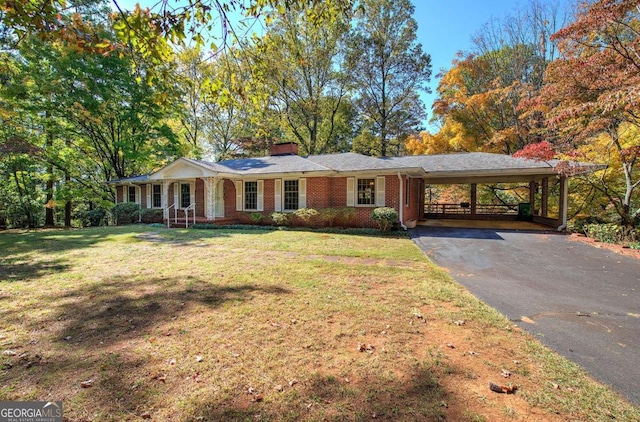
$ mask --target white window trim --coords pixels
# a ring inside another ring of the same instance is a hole
[[[366,175],[368,176],[350,177],[347,178],[347,207],[369,208],[386,207],[386,176]],[[358,181],[365,179],[374,179],[374,204],[358,204],[358,193],[357,189],[358,185]]]
[[[257,180],[252,180],[236,181],[236,210],[240,211],[259,212],[264,211],[264,180],[261,179]],[[257,208],[253,209],[245,208],[245,182],[257,182],[257,197],[256,204]],[[242,186],[239,190],[238,185]]]
[[[155,184],[148,184],[147,187],[148,190],[147,195],[148,202],[147,203],[147,208],[157,209],[161,209],[163,208],[162,203],[162,199],[163,191],[162,193],[163,185],[161,184],[153,183]],[[156,207],[153,206],[153,191],[155,186],[158,186],[160,189],[160,206]]]
[[[135,191],[135,202],[132,202],[139,205],[141,204],[141,187],[136,185],[124,185],[123,188],[123,203],[128,203],[132,201],[129,201],[129,188],[133,187]]]

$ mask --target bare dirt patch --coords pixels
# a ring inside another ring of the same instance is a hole
[[[617,244],[613,244],[599,241],[595,239],[587,237],[584,234],[574,233],[569,236],[570,240],[587,244],[596,248],[610,250],[616,253],[638,259],[640,259],[640,250],[627,247]]]

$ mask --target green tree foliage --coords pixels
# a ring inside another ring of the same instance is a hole
[[[419,98],[419,92],[427,90],[426,84],[429,80],[431,73],[431,63],[430,56],[422,51],[422,46],[416,42],[417,22],[411,17],[415,7],[407,0],[364,0],[356,18],[349,45],[349,74],[353,81],[353,87],[355,94],[355,103],[362,129],[367,135],[362,134],[357,151],[380,156],[395,155],[399,153],[400,140],[404,140],[409,134],[417,132],[425,115],[424,107]]]
[[[336,10],[329,18],[318,22],[315,9],[292,9],[286,14],[276,18],[269,27],[268,33],[258,41],[255,58],[252,63],[254,77],[262,86],[269,99],[269,105],[280,113],[282,132],[286,140],[292,140],[298,143],[303,154],[315,154],[340,151],[344,135],[340,130],[344,130],[351,115],[343,105],[346,101],[347,83],[343,65],[345,53],[345,34],[349,33],[345,21]]]

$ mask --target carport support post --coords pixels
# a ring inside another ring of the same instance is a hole
[[[549,183],[548,178],[544,178],[542,181],[542,190],[541,207],[541,211],[542,217],[548,217],[548,193]]]
[[[471,185],[470,200],[471,204],[470,205],[471,211],[470,209],[471,215],[475,216],[476,215],[477,207],[477,184],[473,183]]]
[[[529,202],[531,205],[531,215],[536,215],[536,201],[535,203],[536,195],[537,184],[534,180],[529,183]]]
[[[559,181],[560,185],[559,194],[560,195],[559,202],[559,220],[560,226],[558,227],[558,231],[562,231],[566,228],[567,224],[568,216],[568,178],[563,176],[559,176]]]

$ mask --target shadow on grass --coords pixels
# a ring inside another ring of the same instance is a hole
[[[174,322],[178,316],[203,311],[201,305],[213,310],[228,303],[239,303],[252,300],[254,296],[290,294],[290,290],[277,286],[261,286],[253,284],[225,285],[213,283],[190,277],[184,280],[175,278],[151,278],[143,283],[130,281],[123,277],[116,277],[93,287],[81,287],[38,300],[36,309],[19,308],[3,315],[5,323],[19,325],[24,319],[24,312],[36,314],[41,309],[52,310],[41,318],[31,318],[26,327],[32,339],[29,343],[12,345],[20,352],[15,356],[2,356],[0,375],[4,385],[19,385],[26,380],[29,389],[38,384],[38,390],[57,393],[57,386],[63,385],[67,395],[64,399],[66,408],[73,409],[74,414],[92,418],[101,413],[106,419],[120,420],[125,415],[140,415],[146,402],[159,394],[163,394],[164,383],[151,380],[151,374],[144,375],[143,367],[148,368],[150,358],[141,356],[128,346],[169,335],[179,342],[182,327],[180,321]],[[96,377],[96,386],[87,389],[81,388],[80,382]],[[132,380],[132,373],[142,373],[143,379]],[[33,399],[60,399],[60,397],[39,397]],[[87,409],[87,402],[92,403],[94,409]]]
[[[264,400],[259,402],[247,398],[247,394],[224,400],[213,400],[200,402],[195,408],[191,417],[203,420],[245,421],[252,420],[287,420],[368,421],[372,419],[390,421],[438,421],[445,420],[444,404],[447,400],[447,396],[430,368],[416,367],[403,379],[386,377],[374,368],[365,369],[360,379],[350,381],[330,375],[313,374],[309,380],[303,380],[281,392],[275,391],[265,391]]]
[[[60,331],[60,340],[71,337],[74,343],[90,347],[97,341],[107,344],[125,339],[135,338],[152,333],[160,324],[165,323],[190,310],[193,304],[202,304],[210,308],[216,308],[228,302],[243,302],[251,299],[252,293],[275,295],[289,294],[289,290],[275,286],[260,286],[252,284],[232,285],[220,285],[189,277],[183,280],[171,278],[151,278],[142,283],[129,281],[124,277],[116,277],[92,287],[68,292],[53,300],[51,305],[56,307],[56,319],[65,322]],[[77,298],[71,302],[62,301],[61,305],[55,306],[56,302],[66,297]]]
[[[69,264],[61,259],[50,260],[52,261],[38,262],[30,262],[12,263],[9,261],[0,260],[0,282],[11,282],[35,280],[48,274],[66,271],[70,268]]]

